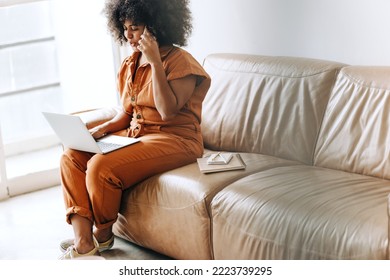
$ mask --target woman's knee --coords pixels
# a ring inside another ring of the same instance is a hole
[[[113,164],[108,158],[102,155],[97,154],[92,157],[88,163],[86,173],[86,177],[87,187],[90,189],[95,186],[99,187],[107,181],[112,181],[116,176],[112,168]]]
[[[88,161],[87,166],[87,173],[96,174],[98,174],[102,172],[107,169],[110,165],[110,162],[103,155],[97,154],[96,154]]]

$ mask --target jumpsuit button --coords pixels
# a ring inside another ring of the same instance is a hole
[[[136,117],[137,119],[141,119],[141,115],[139,114],[137,114]]]
[[[134,103],[135,99],[135,96],[132,96],[131,98],[131,102],[132,100]]]

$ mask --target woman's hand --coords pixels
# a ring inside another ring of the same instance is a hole
[[[122,130],[128,128],[130,124],[131,118],[131,116],[123,111],[121,111],[116,114],[114,118],[102,124],[96,126],[90,129],[89,130],[89,131],[94,138],[97,139],[101,138],[105,136],[110,133],[114,133],[120,130]]]
[[[103,126],[97,126],[93,128],[89,130],[89,131],[94,138],[97,139],[101,138],[107,135],[107,134],[102,127]]]
[[[196,85],[196,77],[192,75],[168,82],[161,59],[158,43],[152,34],[148,30],[146,25],[138,43],[138,48],[142,53],[144,60],[150,63],[152,70],[153,95],[157,110],[164,121],[172,120],[182,108],[191,96],[192,95]]]
[[[156,63],[161,62],[161,59],[159,50],[159,46],[157,42],[155,37],[149,32],[146,26],[145,26],[143,34],[142,33],[141,38],[138,43],[138,48],[142,53],[145,57],[146,61],[152,64]]]

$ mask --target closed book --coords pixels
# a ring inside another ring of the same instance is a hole
[[[211,173],[227,171],[245,169],[246,165],[239,154],[235,152],[232,156],[231,160],[226,164],[208,164],[208,157],[198,158],[197,160],[199,168],[202,173]]]

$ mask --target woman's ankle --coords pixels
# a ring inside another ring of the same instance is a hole
[[[102,243],[108,241],[113,235],[112,228],[108,228],[106,229],[101,229],[103,230],[97,229],[95,229],[93,234],[99,243]]]
[[[75,246],[74,244],[76,251],[80,254],[85,254],[91,252],[96,246],[93,240],[93,238],[89,239],[81,239],[76,243],[75,241]]]

